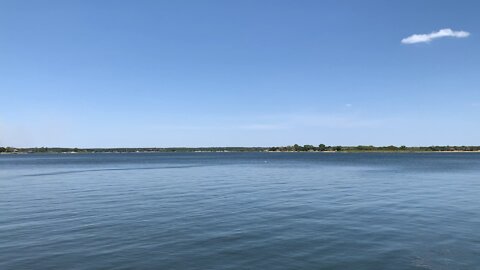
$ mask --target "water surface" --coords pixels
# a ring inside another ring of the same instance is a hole
[[[480,269],[480,154],[470,153],[381,154],[375,153],[174,153],[149,154],[134,153],[130,154],[90,154],[0,155],[0,269],[357,269]]]

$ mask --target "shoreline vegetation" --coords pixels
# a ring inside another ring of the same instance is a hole
[[[47,153],[127,153],[167,153],[178,152],[182,153],[189,152],[328,152],[332,153],[339,152],[450,152],[480,152],[480,146],[392,146],[368,146],[364,145],[354,146],[328,146],[321,144],[317,146],[311,145],[305,145],[301,146],[296,144],[289,146],[259,147],[192,147],[142,148],[74,148],[52,147],[19,148],[11,147],[0,147],[0,154],[24,154]]]

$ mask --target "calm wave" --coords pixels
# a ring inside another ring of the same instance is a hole
[[[480,269],[480,154],[468,153],[389,154],[357,153],[237,153],[137,154],[34,155],[0,155],[0,269],[370,269]]]

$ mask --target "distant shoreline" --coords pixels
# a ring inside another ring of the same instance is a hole
[[[297,145],[290,146],[268,147],[178,147],[156,148],[80,148],[46,147],[28,148],[0,147],[0,154],[36,154],[40,153],[51,154],[80,154],[103,153],[227,153],[254,152],[277,153],[480,153],[480,146],[418,146],[414,147],[400,146],[326,146],[322,144],[318,146],[308,145],[301,146]]]
[[[72,155],[111,154],[189,154],[222,153],[226,154],[231,153],[283,153],[324,154],[382,154],[380,153],[389,154],[432,154],[436,153],[455,154],[467,153],[474,154],[480,154],[480,151],[349,151],[327,152],[284,152],[276,151],[278,152],[260,151],[226,151],[192,152],[157,152],[48,152],[36,153],[26,152],[4,153],[0,153],[0,156],[30,155]]]

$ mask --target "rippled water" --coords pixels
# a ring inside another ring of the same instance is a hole
[[[0,155],[0,269],[480,269],[480,154],[469,153],[389,154],[287,153],[174,153],[158,154]]]

